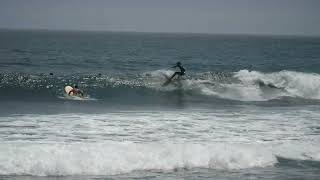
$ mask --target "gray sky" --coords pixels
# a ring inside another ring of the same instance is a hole
[[[0,0],[0,28],[48,29],[77,30],[100,30],[152,32],[178,32],[211,33],[280,34],[320,35],[320,0]]]

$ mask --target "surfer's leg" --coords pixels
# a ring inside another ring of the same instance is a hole
[[[172,80],[178,73],[179,72],[175,72],[170,78],[169,80]]]

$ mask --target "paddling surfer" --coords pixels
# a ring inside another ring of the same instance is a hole
[[[84,95],[82,91],[79,89],[77,85],[75,85],[73,89],[70,91],[69,91],[68,95],[70,95],[72,91],[73,95],[78,96],[78,95],[83,96]]]

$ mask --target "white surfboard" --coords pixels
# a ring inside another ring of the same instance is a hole
[[[73,90],[74,89],[70,86],[65,86],[64,91],[65,89],[66,94],[69,95],[69,92]],[[73,92],[71,92],[70,95],[73,95]]]
[[[73,93],[72,91],[69,96],[69,93],[69,92],[73,90],[74,89],[70,86],[65,86],[64,91],[65,91],[65,95],[63,96],[59,96],[60,99],[73,100],[88,101],[95,101],[98,99],[92,98],[88,95],[81,97],[83,96],[78,96],[73,94]]]

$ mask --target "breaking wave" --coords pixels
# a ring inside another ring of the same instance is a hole
[[[137,170],[162,170],[164,171],[184,168],[188,169],[195,168],[201,168],[220,169],[224,170],[231,169],[242,169],[254,167],[262,167],[274,165],[277,161],[275,156],[269,151],[257,146],[251,145],[231,145],[219,144],[211,145],[189,144],[159,144],[155,143],[147,144],[123,143],[110,142],[105,144],[35,144],[2,144],[0,150],[0,175],[24,175],[47,176],[86,175],[111,175],[131,172]]]
[[[212,98],[217,98],[240,101],[267,101],[286,97],[313,100],[320,100],[320,75],[315,73],[308,73],[289,71],[285,71],[266,73],[255,71],[242,70],[233,73],[211,72],[207,72],[189,75],[173,81],[167,86],[162,85],[173,72],[168,70],[156,70],[158,71],[147,72],[137,75],[120,76],[110,75],[84,75],[62,76],[48,75],[40,74],[36,75],[26,74],[0,74],[0,89],[2,97],[8,99],[20,96],[38,98],[36,97],[56,99],[64,95],[63,90],[63,86],[77,84],[94,99],[106,99],[112,96],[135,97],[138,99],[151,98],[157,96],[164,96],[184,93],[185,97]]]
[[[195,144],[149,143],[141,144],[126,142],[110,142],[106,143],[97,143],[85,144],[81,143],[75,144],[25,144],[21,143],[9,144],[3,143],[0,147],[0,175],[23,175],[46,176],[88,175],[112,175],[143,170],[153,170],[168,171],[181,169],[206,168],[220,170],[247,169],[245,168],[273,166],[278,163],[278,159],[283,157],[295,160],[311,160],[315,162],[319,162],[319,148],[314,149],[316,145],[307,149],[301,149],[301,145],[293,147],[297,150],[290,152],[292,147],[278,146],[273,150],[271,146],[236,144],[213,144],[209,145]]]

